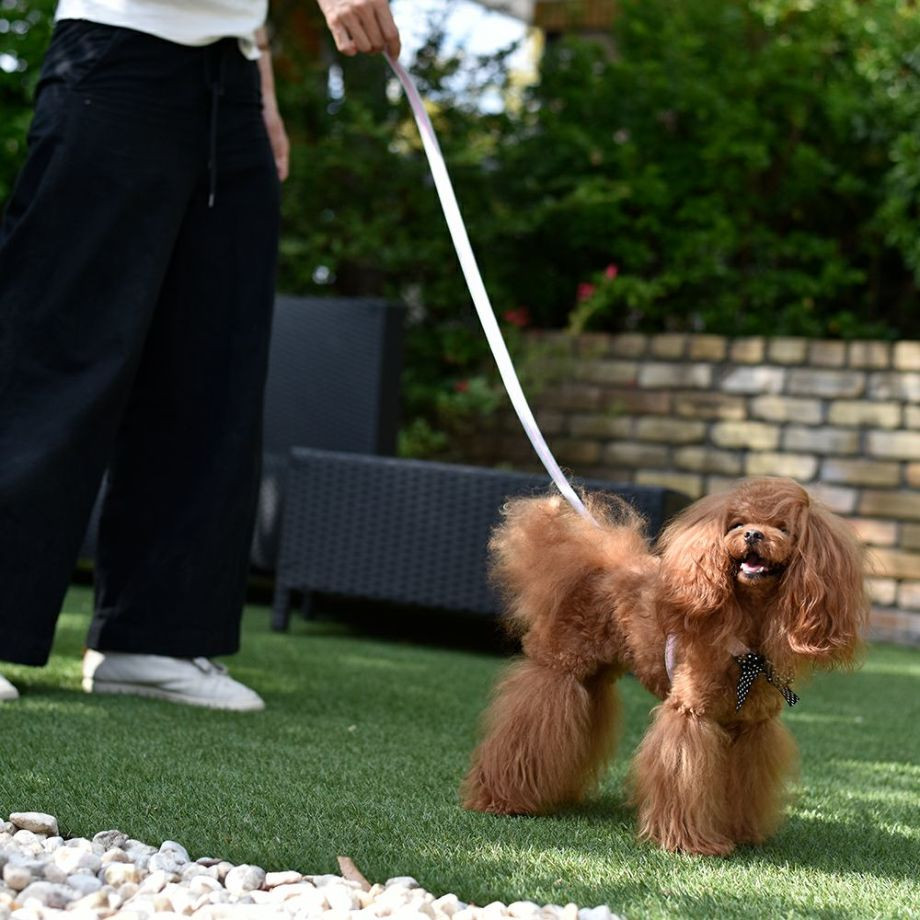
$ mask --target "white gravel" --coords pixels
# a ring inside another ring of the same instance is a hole
[[[206,920],[262,920],[266,918],[322,918],[326,920],[372,920],[384,917],[403,920],[619,920],[607,906],[580,909],[574,904],[541,906],[532,902],[492,903],[481,907],[464,903],[454,894],[435,895],[423,889],[413,877],[403,876],[372,886],[357,873],[347,872],[348,878],[336,875],[305,875],[292,870],[267,872],[257,865],[235,865],[210,856],[192,860],[183,845],[169,840],[154,848],[117,830],[100,831],[91,838],[61,838],[56,817],[38,812],[16,812],[0,825],[0,920],[149,920],[166,920],[192,916]]]

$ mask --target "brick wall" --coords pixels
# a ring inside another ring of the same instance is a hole
[[[599,476],[619,481],[669,486],[696,498],[744,476],[779,475],[797,479],[835,511],[849,519],[870,550],[874,637],[920,644],[920,342],[846,342],[783,338],[728,339],[710,335],[588,335],[573,339],[553,334],[542,334],[546,383],[530,394],[534,411],[558,460],[577,477]],[[503,415],[468,443],[472,461],[535,468],[539,466],[515,418]]]

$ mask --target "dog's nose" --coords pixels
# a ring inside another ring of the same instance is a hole
[[[747,530],[744,535],[745,542],[751,544],[763,540],[764,536],[762,532],[755,530]]]

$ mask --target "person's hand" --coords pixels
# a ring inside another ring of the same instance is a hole
[[[274,99],[269,99],[263,105],[262,114],[274,157],[279,178],[282,182],[287,178],[289,170],[289,157],[290,145],[283,120]]]
[[[317,0],[338,49],[341,53],[351,56],[359,52],[367,53],[387,51],[396,59],[400,52],[400,37],[391,13],[388,0]]]

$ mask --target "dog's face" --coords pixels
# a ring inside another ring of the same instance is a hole
[[[762,501],[738,500],[744,496],[735,496],[727,511],[725,530],[723,541],[726,563],[731,569],[731,574],[739,586],[763,588],[777,583],[790,562],[796,543],[796,530],[800,516],[798,507],[791,507],[788,501],[778,508],[775,501],[768,503]]]
[[[705,497],[683,512],[667,528],[659,541],[666,601],[683,621],[726,617],[740,599],[746,608],[768,612],[774,621],[774,631],[794,653],[832,661],[844,661],[851,657],[867,610],[862,582],[862,554],[850,526],[813,501],[801,486],[786,479],[756,479],[739,483],[734,490]]]

